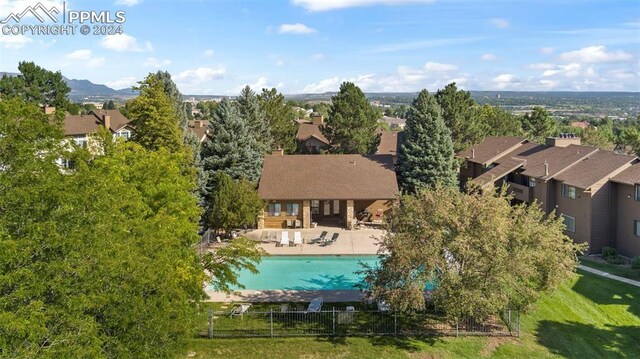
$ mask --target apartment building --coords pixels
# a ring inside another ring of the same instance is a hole
[[[479,144],[457,154],[464,162],[460,170],[460,180],[463,185],[470,181],[481,186],[499,186],[506,184],[516,203],[536,203],[547,213],[553,212],[562,217],[566,227],[565,233],[576,242],[589,244],[589,253],[600,253],[604,246],[615,246],[623,256],[640,256],[640,172],[640,160],[636,157],[581,145],[579,138],[568,133],[558,137],[548,138],[545,144],[538,144],[519,137],[489,137]]]

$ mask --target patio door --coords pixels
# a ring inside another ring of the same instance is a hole
[[[331,210],[330,203],[332,203],[328,200],[325,200],[323,209],[324,207],[323,213],[325,216],[329,216],[331,214]]]

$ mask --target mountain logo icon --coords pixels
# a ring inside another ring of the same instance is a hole
[[[20,23],[21,19],[30,13],[35,17],[43,24],[46,20],[45,16],[57,23],[58,21],[55,15],[59,14],[60,11],[54,6],[50,9],[46,9],[46,7],[39,2],[34,6],[28,6],[25,10],[18,14],[12,13],[5,18],[4,20],[0,20],[0,24],[5,24],[12,20],[17,23]]]

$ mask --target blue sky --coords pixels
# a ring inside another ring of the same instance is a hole
[[[170,71],[183,94],[235,94],[246,83],[254,88],[275,87],[285,93],[336,91],[342,81],[351,80],[368,92],[435,90],[453,81],[467,90],[517,90],[640,91],[640,1],[557,0],[553,1],[388,0],[192,1],[113,0],[109,1],[68,1],[65,6],[70,10],[126,11],[124,34],[115,36],[83,35],[64,36],[0,35],[0,71],[16,72],[18,60],[31,60],[51,70],[59,70],[69,78],[84,79],[118,88],[128,87],[158,69]],[[0,0],[0,18],[39,2],[30,0]],[[61,6],[62,0],[43,0],[44,7]],[[36,23],[34,18],[25,18],[21,23]]]

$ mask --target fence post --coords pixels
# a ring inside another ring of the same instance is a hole
[[[335,307],[332,307],[332,320],[333,322],[332,327],[333,335],[337,334],[336,333],[336,324],[335,311]]]
[[[397,336],[397,312],[394,311],[394,336]]]
[[[459,321],[457,321],[456,324],[456,337],[460,336],[459,335]]]
[[[209,326],[208,335],[210,339],[212,339],[214,334],[214,330],[213,315],[213,308],[209,308]]]
[[[519,309],[516,313],[517,323],[516,321],[517,334],[518,339],[520,336],[520,314]]]
[[[270,335],[272,338],[274,334],[273,331],[273,309],[271,309],[270,312]]]

